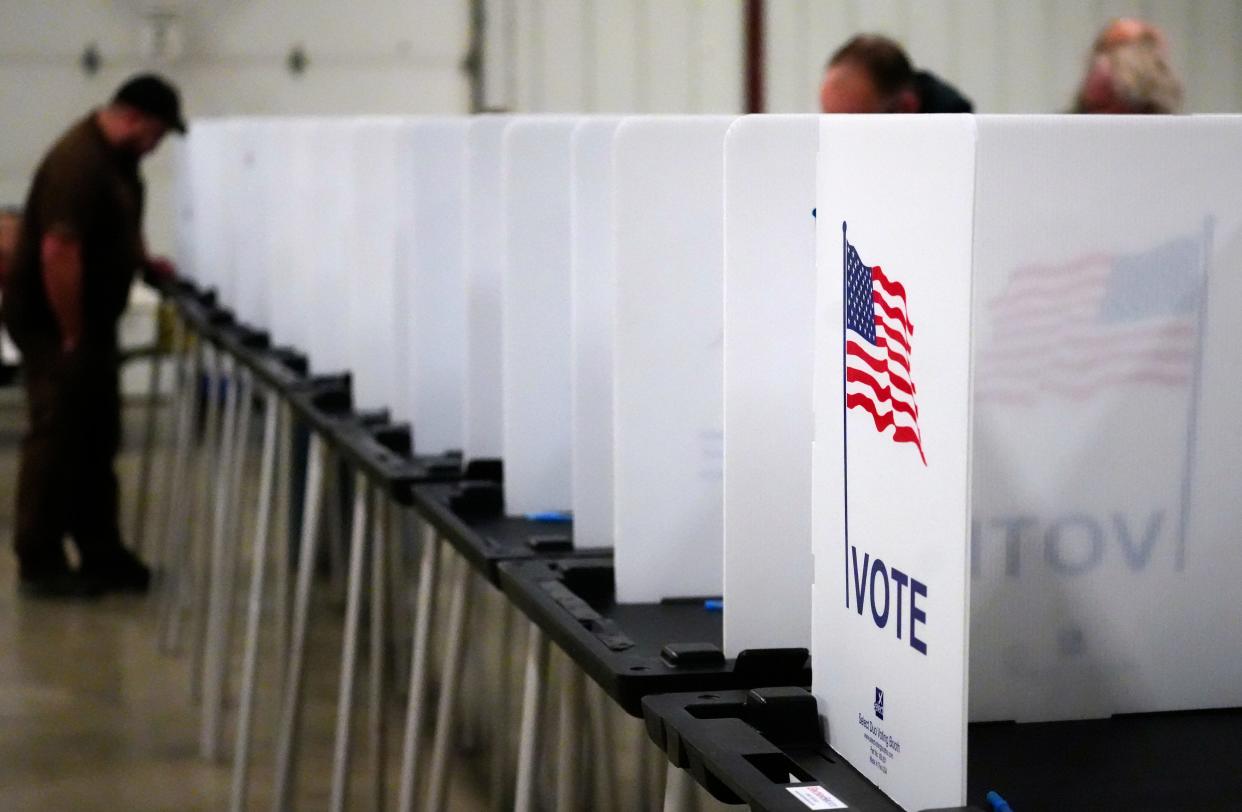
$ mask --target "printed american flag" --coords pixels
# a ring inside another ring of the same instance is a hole
[[[865,266],[855,247],[846,239],[845,245],[845,397],[847,409],[860,409],[870,414],[877,431],[885,435],[891,427],[893,442],[913,444],[926,466],[919,427],[915,385],[911,370],[911,357],[914,328],[909,318],[905,288],[900,283],[888,277],[879,266]]]
[[[1193,379],[1198,342],[1198,310],[1204,276],[1203,243],[1197,236],[1172,240],[1140,254],[1117,255],[1101,254],[1083,256],[1065,264],[1020,267],[1012,272],[1002,292],[986,304],[990,330],[979,346],[974,389],[978,401],[1030,405],[1049,397],[1084,400],[1100,392],[1126,386],[1187,387]]]

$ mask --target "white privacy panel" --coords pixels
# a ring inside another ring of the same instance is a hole
[[[1230,318],[1242,291],[1242,214],[1235,202],[1242,171],[1230,158],[1242,137],[1242,117],[844,117],[823,119],[820,162],[813,536],[815,540],[814,686],[833,747],[907,808],[956,804],[965,721],[1027,722],[1235,706],[1242,702],[1242,636],[1232,595],[1242,564],[1237,538],[1242,434],[1236,416],[1242,360]],[[848,221],[847,241],[833,245],[837,221]],[[968,671],[961,670],[961,645],[968,640]]]
[[[194,254],[195,250],[195,205],[191,174],[192,160],[191,142],[188,135],[172,145],[172,155],[174,170],[172,193],[175,210],[173,258],[176,263],[179,275],[191,280],[197,280],[198,276]]]
[[[404,392],[396,387],[398,370],[404,368],[404,348],[397,346],[394,323],[396,317],[395,298],[397,214],[397,155],[399,120],[387,118],[355,119],[351,124],[349,159],[352,207],[349,216],[346,266],[347,284],[335,292],[348,300],[348,321],[344,338],[348,346],[348,368],[353,372],[353,398],[355,408],[369,410],[391,408],[404,401]]]
[[[615,327],[614,311],[616,290],[612,238],[612,147],[621,118],[586,118],[575,126],[572,137],[571,200],[573,401],[572,406],[572,504],[575,547],[612,547],[613,540],[613,346]]]
[[[502,371],[501,354],[502,334],[501,275],[504,241],[500,207],[502,146],[503,132],[512,117],[486,115],[472,118],[467,136],[467,175],[464,243],[467,327],[465,392],[463,410],[463,451],[466,460],[502,457]]]
[[[195,279],[203,287],[215,290],[221,303],[232,300],[231,231],[232,227],[228,186],[220,182],[230,171],[228,157],[231,152],[230,122],[226,119],[197,120],[189,155],[190,188],[194,215],[194,251]]]
[[[502,196],[504,233],[503,312],[503,443],[505,508],[508,514],[569,510],[571,503],[571,402],[572,398],[570,224],[570,141],[577,118],[543,117],[514,119],[505,130],[502,151]]]
[[[234,299],[231,304],[239,321],[248,326],[263,329],[270,326],[269,303],[269,275],[271,271],[267,256],[271,235],[271,201],[273,167],[276,157],[270,137],[274,124],[269,118],[237,119],[232,126],[234,135],[232,148],[228,157],[232,170],[227,177],[232,263],[234,278]]]
[[[406,414],[413,421],[415,445],[419,453],[435,454],[462,448],[462,410],[465,378],[466,294],[463,251],[466,177],[466,142],[470,119],[463,117],[429,117],[408,120],[402,131],[398,168],[401,220],[399,224],[397,246],[398,253],[396,343],[407,350],[407,369],[398,371],[398,380],[405,394]]]
[[[1242,702],[1242,634],[1232,597],[1242,562],[1235,529],[1241,519],[1237,458],[1242,440],[1236,417],[1242,356],[1231,322],[1242,287],[1242,211],[1236,203],[1242,170],[1232,157],[1242,139],[1242,119],[1189,117],[1176,119],[1046,118],[981,120],[976,181],[974,363],[971,718],[1034,720],[1107,716],[1116,713],[1236,706]]]
[[[310,332],[307,348],[311,367],[316,373],[335,373],[350,370],[350,347],[348,339],[350,297],[343,294],[352,284],[349,262],[349,236],[352,228],[353,196],[351,149],[352,145],[352,125],[345,119],[324,119],[315,123],[311,146],[316,170],[311,190],[312,210],[317,227],[313,237],[318,243],[311,268],[313,294],[309,314],[316,328]]]
[[[615,548],[617,597],[622,602],[654,601],[670,597],[720,595],[722,586],[722,549],[723,153],[725,133],[733,117],[627,118],[616,132],[613,210],[617,286],[615,363]]]
[[[906,809],[960,806],[965,797],[970,432],[971,262],[975,164],[975,118],[967,116],[823,116],[821,126],[817,211],[817,277],[812,520],[814,545],[813,690],[824,718],[828,744]]]
[[[202,242],[206,227],[206,202],[202,188],[207,152],[206,146],[213,124],[208,119],[190,119],[190,132],[181,142],[176,155],[178,172],[176,189],[178,204],[178,272],[202,287],[206,287],[206,271],[202,265],[203,253]]]
[[[282,119],[275,132],[278,165],[273,179],[272,196],[274,203],[268,270],[273,341],[304,352],[308,348],[314,327],[312,319],[308,318],[313,300],[312,269],[319,246],[317,213],[314,208],[313,186],[318,169],[314,162],[312,143],[316,119]]]
[[[819,146],[818,117],[806,116],[749,116],[738,119],[730,129],[725,150],[724,419],[724,645],[727,657],[749,647],[810,647],[812,560],[811,549],[811,465],[815,274],[815,170]]]

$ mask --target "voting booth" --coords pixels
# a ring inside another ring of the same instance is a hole
[[[306,318],[313,295],[310,270],[319,246],[318,240],[306,235],[315,235],[318,227],[312,192],[316,171],[311,146],[314,130],[318,120],[305,118],[280,119],[273,125],[272,148],[276,165],[273,176],[272,209],[270,213],[271,231],[268,246],[268,266],[266,271],[271,309],[271,337],[274,344],[300,348],[307,347],[314,328],[312,320]]]
[[[570,207],[571,216],[572,376],[572,506],[575,546],[605,548],[613,546],[613,360],[616,284],[612,244],[613,144],[621,118],[600,116],[583,119],[575,126],[572,136]]]
[[[616,587],[619,602],[650,602],[670,598],[720,595],[722,578],[723,159],[725,134],[734,118],[722,116],[676,117],[627,117],[615,133],[613,212],[616,272],[616,334],[614,350],[614,500]]]
[[[724,158],[724,475],[723,479],[724,649],[731,656],[747,648],[810,647],[812,570],[811,515],[812,368],[814,351],[815,249],[815,163],[818,150],[818,117],[810,115],[740,117],[729,129]]]
[[[628,713],[655,694],[689,693],[652,704],[688,731],[701,701],[718,722],[744,702],[799,700],[823,726],[816,750],[859,771],[842,779],[855,799],[878,788],[904,809],[955,808],[995,787],[1019,808],[1056,804],[1056,776],[1020,759],[1014,742],[1036,729],[1044,751],[1086,754],[1059,774],[1077,779],[1161,746],[1213,766],[1227,753],[1194,728],[1058,728],[1127,716],[1242,707],[1242,629],[1231,601],[1242,564],[1237,384],[1242,358],[1229,317],[1242,295],[1242,170],[1235,157],[1242,121],[1234,117],[1153,118],[910,116],[484,116],[196,120],[181,158],[177,216],[184,271],[239,322],[206,338],[224,359],[253,328],[307,353],[314,373],[350,373],[355,410],[383,410],[414,427],[414,442],[392,441],[376,479],[390,485],[532,622],[529,668],[537,677],[552,639]],[[459,449],[465,462],[504,462],[504,515],[458,498],[474,486],[436,480],[424,455],[450,454],[443,477],[456,479]],[[453,580],[450,670],[459,662],[470,580],[464,563]],[[333,436],[341,411],[316,423],[314,398],[295,396],[316,432]],[[318,437],[366,472],[369,458],[347,439]],[[814,702],[804,693],[806,648],[812,652]],[[428,607],[437,552],[419,585]],[[715,692],[774,689],[758,699]],[[534,749],[522,755],[529,789]]]
[[[232,278],[227,250],[229,245],[226,235],[226,191],[217,180],[224,174],[229,148],[228,138],[229,122],[222,119],[197,120],[186,148],[184,192],[189,221],[185,260],[186,272],[204,289],[214,289],[225,298],[231,293]]]
[[[1242,632],[1229,596],[1242,564],[1233,532],[1239,522],[1237,456],[1242,438],[1234,413],[1241,356],[1227,317],[1239,297],[1242,213],[1235,204],[1242,171],[1233,157],[1242,134],[1242,120],[1220,117],[1145,119],[1034,117],[826,117],[821,120],[818,166],[814,480],[814,683],[830,746],[907,809],[957,805],[984,775],[967,774],[967,722],[1076,720],[1127,714],[1242,705]]]
[[[513,515],[565,512],[571,508],[572,377],[571,322],[570,188],[571,136],[578,119],[571,117],[518,117],[505,128],[502,145],[502,219],[504,244],[502,282],[502,340],[504,500],[506,513]]]
[[[471,119],[460,117],[420,117],[408,119],[400,134],[395,171],[399,179],[398,205],[402,216],[397,238],[396,353],[407,359],[398,379],[400,414],[413,422],[415,451],[423,455],[462,450],[462,415],[465,378],[466,320],[466,292],[463,249],[465,234],[466,142]]]
[[[396,257],[397,234],[409,227],[401,219],[404,181],[395,170],[403,121],[395,118],[363,118],[351,122],[346,149],[351,208],[346,212],[345,264],[336,272],[343,274],[345,285],[335,290],[345,303],[346,317],[335,337],[347,345],[346,368],[353,373],[353,400],[357,409],[374,410],[404,406],[401,384],[408,365],[407,356],[398,345],[396,322],[407,314],[398,314],[396,297],[398,268]]]
[[[503,438],[502,389],[502,262],[504,247],[503,222],[496,209],[501,196],[503,133],[511,117],[498,115],[472,117],[467,134],[467,156],[463,247],[465,267],[467,324],[464,391],[462,416],[463,452],[465,461],[501,459]]]

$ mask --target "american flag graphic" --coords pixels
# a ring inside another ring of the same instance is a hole
[[[974,392],[978,401],[1030,406],[1047,398],[1083,399],[1124,386],[1186,387],[1192,382],[1198,349],[1198,314],[1204,276],[1203,240],[1197,236],[1175,239],[1138,254],[1090,254],[1062,264],[1025,266],[1013,271],[1001,293],[985,303],[989,331],[978,347]]]
[[[904,287],[884,273],[880,266],[868,266],[863,263],[856,249],[843,235],[845,250],[845,400],[847,409],[860,409],[870,414],[877,431],[884,434],[891,428],[893,442],[913,444],[926,466],[918,420],[917,391],[911,371],[911,358],[914,329],[908,314],[908,304]]]

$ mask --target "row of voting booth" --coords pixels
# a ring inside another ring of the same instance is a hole
[[[202,753],[224,757],[233,649],[244,652],[233,743],[235,809],[247,806],[256,669],[275,663],[281,686],[273,804],[293,809],[306,642],[321,534],[339,560],[346,605],[331,799],[341,809],[349,799],[356,662],[369,644],[369,747],[382,754],[385,652],[399,650],[408,684],[398,808],[447,809],[446,771],[458,704],[487,701],[497,754],[500,790],[524,811],[540,804],[540,763],[556,763],[555,808],[583,808],[582,753],[606,765],[609,745],[582,679],[645,727],[669,759],[664,809],[686,808],[694,780],[719,800],[765,810],[986,808],[993,789],[1016,808],[1231,808],[1242,789],[1242,631],[1232,587],[1242,572],[1239,394],[1242,354],[1229,318],[1242,296],[1241,117],[1144,118],[940,116],[485,116],[196,120],[181,153],[177,202],[182,282],[165,291],[181,318],[161,634],[170,649],[188,635],[203,706]],[[468,634],[480,605],[502,605],[505,648],[516,617],[528,626],[522,672]],[[540,727],[552,647],[574,664],[553,735]],[[264,418],[258,493],[242,487],[252,412]],[[339,515],[341,489],[353,497],[350,522]],[[435,726],[430,755],[419,751],[424,726]],[[418,563],[404,562],[413,526]],[[383,806],[382,758],[372,786]]]

